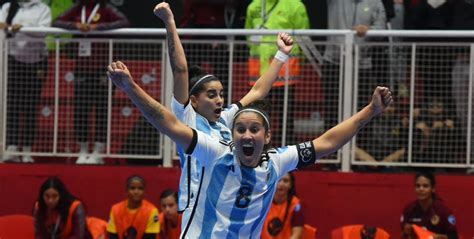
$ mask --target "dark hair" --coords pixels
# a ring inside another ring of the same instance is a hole
[[[65,225],[67,221],[69,214],[69,210],[71,205],[77,198],[69,192],[63,182],[57,177],[50,177],[41,185],[37,201],[38,208],[35,214],[36,220],[36,226],[39,230],[39,234],[44,236],[44,238],[49,237],[45,222],[46,222],[48,209],[44,200],[44,193],[49,189],[55,189],[59,194],[59,200],[56,209],[60,215],[60,219],[61,225]]]
[[[165,189],[160,195],[160,200],[161,200],[170,196],[174,196],[173,197],[175,200],[177,204],[178,202],[178,193],[175,191],[171,189]]]
[[[235,125],[235,121],[241,112],[246,110],[249,109],[256,110],[263,114],[266,118],[269,124],[270,119],[267,112],[269,111],[270,106],[268,101],[266,100],[258,100],[240,109],[235,113],[232,128],[233,129]],[[257,114],[259,118],[263,121],[266,132],[270,129],[270,125],[268,125],[266,120],[259,114]]]
[[[133,181],[139,181],[143,184],[144,188],[146,187],[146,183],[144,178],[142,176],[138,175],[132,175],[128,177],[126,181],[126,189],[128,189]]]
[[[188,71],[189,75],[189,84],[188,89],[189,95],[196,95],[203,91],[205,83],[207,83],[213,81],[220,81],[216,76],[210,75],[197,65],[194,65],[190,66]],[[209,76],[204,79],[205,76]],[[195,84],[199,82],[199,84]]]
[[[86,5],[91,2],[95,3],[99,3],[101,7],[103,7],[107,4],[108,0],[79,0],[80,7],[81,6]]]
[[[415,181],[420,177],[424,177],[428,179],[430,181],[432,188],[435,188],[436,184],[436,180],[434,174],[432,172],[426,171],[421,171],[417,173],[416,173],[415,177]]]

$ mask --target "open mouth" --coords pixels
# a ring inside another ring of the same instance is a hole
[[[249,144],[245,144],[244,146],[243,144],[242,150],[243,148],[243,152],[245,156],[252,156],[254,152],[254,146]]]
[[[214,112],[216,114],[221,114],[222,110],[222,108],[217,108],[219,109],[215,109]]]

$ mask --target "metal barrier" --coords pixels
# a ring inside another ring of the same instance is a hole
[[[471,127],[472,115],[472,63],[474,59],[471,43],[448,43],[420,42],[419,36],[426,39],[445,37],[474,37],[474,31],[427,31],[422,34],[418,31],[368,31],[368,41],[360,41],[351,30],[283,30],[295,36],[301,51],[297,70],[286,68],[287,72],[281,78],[283,86],[273,88],[268,98],[272,104],[271,114],[274,146],[293,144],[316,137],[337,122],[349,117],[368,102],[374,87],[379,84],[389,85],[396,96],[394,106],[360,132],[355,140],[345,146],[335,155],[322,159],[321,163],[340,164],[343,171],[349,171],[352,165],[417,166],[436,167],[471,167],[472,143]],[[150,94],[169,108],[172,95],[172,76],[167,55],[164,29],[120,29],[103,32],[94,32],[84,38],[63,39],[59,36],[48,44],[56,46],[43,58],[35,62],[33,53],[24,53],[23,58],[11,54],[11,49],[27,43],[10,38],[2,40],[1,74],[2,98],[0,124],[0,155],[12,145],[18,146],[10,155],[77,157],[81,143],[87,142],[90,148],[98,142],[103,144],[102,156],[110,158],[128,158],[161,159],[166,167],[171,166],[176,154],[172,142],[155,131],[144,119],[122,91],[115,90],[104,74],[107,64],[113,60],[122,60],[128,65],[136,81]],[[222,80],[225,85],[227,102],[237,102],[250,88],[251,71],[247,35],[277,35],[278,30],[208,29],[179,29],[189,64],[197,64]],[[21,31],[33,34],[82,33],[54,28],[25,28]],[[39,80],[32,84],[25,72],[31,72]],[[252,42],[252,44],[276,44],[273,42]],[[392,37],[405,38],[403,42],[392,40]],[[81,47],[92,44],[90,52]],[[316,40],[329,36],[331,40]],[[42,43],[42,38],[30,42]]]

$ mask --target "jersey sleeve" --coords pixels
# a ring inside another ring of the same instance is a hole
[[[107,226],[107,232],[116,234],[117,232],[116,227],[115,225],[113,215],[111,210],[109,217],[109,220]]]
[[[159,214],[157,208],[154,208],[151,213],[147,223],[147,227],[146,228],[145,233],[154,234],[158,234],[160,231],[160,227]]]
[[[229,143],[224,142],[213,138],[200,131],[193,129],[193,137],[192,141],[185,153],[193,156],[204,166],[210,165],[210,164],[218,159],[222,155],[227,152],[230,152],[230,148]]]
[[[315,148],[311,140],[306,142],[302,143],[296,145],[288,146],[276,149],[279,155],[278,160],[274,163],[280,170],[281,175],[284,175],[286,173],[295,169],[300,169],[307,166],[312,165],[316,162],[316,155]]]
[[[225,125],[229,128],[231,128],[233,123],[233,119],[238,110],[242,108],[242,104],[240,102],[236,102],[238,103],[233,104],[228,108],[221,112],[221,117],[224,121]]]
[[[188,109],[186,108],[190,105],[188,101],[187,105],[184,105],[177,101],[174,96],[172,97],[171,108],[172,111],[178,119],[184,123],[186,123],[185,120],[185,113]]]

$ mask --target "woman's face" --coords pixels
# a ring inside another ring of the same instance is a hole
[[[235,119],[233,133],[233,140],[235,144],[236,148],[236,153],[238,158],[242,164],[249,167],[253,167],[257,166],[258,162],[260,161],[260,157],[263,150],[264,146],[270,142],[270,132],[266,132],[263,120],[257,113],[251,112],[243,112]]]
[[[169,219],[171,219],[178,215],[178,205],[176,202],[176,200],[173,195],[171,195],[162,199],[161,200],[161,211],[164,212],[165,217]]]
[[[417,178],[415,184],[415,189],[417,196],[418,200],[421,200],[419,201],[430,199],[435,191],[434,187],[432,185],[431,181],[427,178],[423,176],[421,176]]]
[[[46,205],[49,210],[54,210],[57,206],[59,204],[60,196],[59,192],[55,189],[54,188],[50,188],[43,192],[43,199]]]
[[[277,185],[277,188],[276,195],[281,196],[286,196],[292,187],[291,179],[290,174],[287,173],[281,178]]]
[[[143,183],[139,180],[134,180],[129,184],[127,192],[128,194],[128,200],[131,201],[136,202],[140,202],[142,201],[144,197],[144,193],[145,187]]]
[[[196,109],[197,112],[208,120],[212,122],[216,122],[220,117],[222,109],[224,104],[223,91],[223,87],[220,81],[214,80],[204,84],[203,90],[196,95],[192,95],[190,96],[192,106]]]

